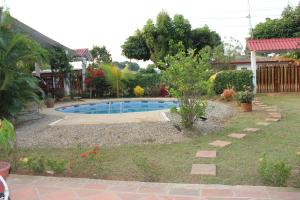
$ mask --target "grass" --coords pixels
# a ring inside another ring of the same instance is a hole
[[[134,161],[137,156],[147,158],[152,165],[155,165],[160,182],[174,182],[222,184],[227,184],[234,185],[238,184],[257,185],[263,185],[257,171],[259,158],[266,152],[269,159],[282,160],[293,168],[293,173],[288,182],[289,186],[299,187],[300,174],[299,172],[300,161],[296,154],[300,149],[300,105],[300,96],[295,94],[284,94],[277,96],[261,96],[262,101],[269,105],[275,105],[279,107],[283,116],[283,120],[272,124],[266,127],[260,127],[261,131],[257,133],[252,133],[241,140],[229,138],[227,135],[232,132],[239,132],[247,127],[259,127],[256,122],[263,121],[266,117],[266,113],[262,111],[257,111],[250,113],[245,113],[239,112],[225,124],[224,130],[213,134],[198,137],[189,142],[176,144],[154,145],[144,145],[140,146],[134,145],[122,146],[111,148],[101,148],[99,152],[94,157],[82,158],[78,155],[87,150],[80,147],[70,149],[22,149],[18,151],[18,157],[27,157],[36,154],[42,154],[49,158],[61,158],[68,161],[68,168],[64,175],[69,176],[124,180],[136,180],[141,181],[145,180],[143,172],[136,165]],[[217,159],[200,159],[195,158],[195,153],[199,150],[215,149],[207,144],[217,139],[232,141],[231,145],[222,149],[218,149]],[[215,163],[217,166],[217,176],[194,176],[190,175],[191,165],[198,163]],[[28,173],[28,171],[19,165],[17,173]]]

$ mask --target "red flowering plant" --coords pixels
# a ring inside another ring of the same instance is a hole
[[[166,97],[170,94],[169,93],[165,85],[161,85],[160,88],[160,93],[161,97]]]
[[[100,149],[99,145],[95,145],[92,150],[88,151],[89,152],[80,153],[79,157],[80,156],[82,158],[84,158],[96,155],[96,153],[97,155]]]
[[[93,83],[94,79],[98,78],[102,78],[104,77],[104,73],[102,69],[92,68],[94,67],[90,66],[87,69],[86,77],[85,79],[85,83],[88,87],[92,87],[94,86]]]

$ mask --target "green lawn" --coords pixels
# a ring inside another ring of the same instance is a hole
[[[69,161],[68,168],[66,175],[71,176],[124,180],[144,180],[142,173],[137,167],[133,160],[137,156],[142,156],[148,158],[159,174],[159,182],[209,183],[228,184],[232,185],[239,184],[262,185],[261,180],[257,172],[258,162],[259,158],[265,153],[272,159],[279,159],[284,161],[293,167],[292,175],[288,182],[289,186],[299,187],[300,181],[300,175],[298,171],[300,160],[297,159],[296,152],[300,150],[300,95],[292,94],[287,95],[273,96],[261,96],[262,101],[269,105],[277,105],[280,109],[283,116],[283,120],[279,122],[273,122],[271,126],[263,127],[261,131],[257,133],[252,133],[241,140],[230,138],[226,135],[232,132],[238,132],[247,127],[259,127],[256,122],[263,121],[266,117],[266,113],[262,111],[257,111],[250,113],[239,113],[227,122],[223,131],[208,135],[195,138],[192,142],[176,144],[162,145],[124,146],[112,148],[101,148],[99,153],[95,157],[85,158],[79,157],[79,154],[84,151],[78,148],[70,149],[23,149],[18,152],[18,157],[27,157],[35,153],[42,154],[47,157],[56,158],[62,158]],[[233,142],[230,146],[218,150],[218,154],[216,159],[199,159],[195,158],[195,153],[199,150],[214,149],[207,144],[217,139],[223,139]],[[217,177],[211,177],[190,175],[191,165],[198,163],[215,163],[217,166]],[[26,172],[20,165],[17,172],[22,173]]]

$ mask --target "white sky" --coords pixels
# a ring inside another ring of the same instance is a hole
[[[244,46],[245,39],[248,35],[249,29],[249,20],[245,18],[248,14],[248,5],[247,0],[6,0],[6,7],[8,7],[12,15],[19,20],[60,43],[71,48],[92,48],[93,45],[105,45],[111,53],[114,60],[122,61],[127,59],[121,55],[121,46],[128,36],[132,35],[137,28],[142,28],[148,18],[155,19],[158,13],[163,10],[167,11],[172,18],[174,14],[183,14],[190,22],[193,28],[200,27],[206,24],[213,30],[217,31],[223,39],[231,36],[241,41]],[[250,0],[252,20],[253,27],[267,17],[274,18],[279,17],[282,11],[288,4],[296,6],[300,0]]]

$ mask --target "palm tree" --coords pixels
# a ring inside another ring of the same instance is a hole
[[[9,117],[13,116],[23,108],[28,101],[38,101],[38,96],[34,93],[38,87],[35,79],[31,74],[33,63],[45,61],[46,51],[40,47],[37,43],[33,41],[25,35],[18,33],[13,33],[11,26],[12,19],[7,11],[2,14],[2,20],[0,23],[0,117]]]
[[[120,97],[120,91],[124,86],[123,81],[125,81],[130,79],[134,76],[133,75],[128,68],[128,66],[121,70],[116,66],[112,64],[102,64],[101,67],[103,69],[105,78],[112,88],[115,91],[118,98]]]

